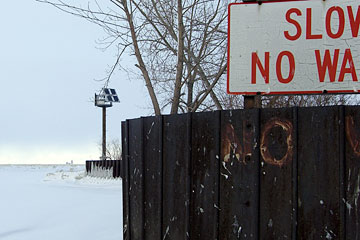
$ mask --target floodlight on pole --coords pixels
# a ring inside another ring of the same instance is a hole
[[[101,160],[105,160],[107,159],[106,154],[106,108],[111,107],[112,107],[112,103],[118,103],[120,102],[117,94],[115,90],[116,89],[107,88],[103,88],[100,92],[99,94],[95,94],[95,106],[97,107],[101,107],[102,109],[102,155],[100,158]]]

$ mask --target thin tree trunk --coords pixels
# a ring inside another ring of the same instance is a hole
[[[173,100],[171,110],[171,114],[174,114],[178,112],[179,105],[180,101],[181,85],[181,80],[183,75],[184,57],[184,34],[183,15],[182,0],[178,0],[178,10],[177,8],[178,14],[178,36],[177,67],[176,74],[174,91],[173,96]]]
[[[136,57],[139,65],[136,66],[141,70],[141,71],[146,84],[147,89],[151,99],[153,106],[155,115],[161,115],[161,111],[152,83],[144,62],[141,55],[138,43],[134,25],[132,17],[132,15],[129,10],[127,3],[127,0],[122,0],[122,4],[124,7],[124,11],[126,15],[130,30],[134,48],[135,54]]]

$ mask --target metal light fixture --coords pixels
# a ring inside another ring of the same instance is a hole
[[[111,107],[112,107],[112,103],[118,103],[120,102],[117,94],[115,90],[116,89],[108,88],[103,88],[100,92],[99,94],[95,94],[95,106],[97,107],[101,107],[102,109],[102,155],[100,158],[101,160],[105,160],[107,159],[106,154],[106,108]]]

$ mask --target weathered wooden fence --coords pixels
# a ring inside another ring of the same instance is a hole
[[[173,240],[188,239],[220,240],[235,239],[300,239],[304,240],[335,239],[360,240],[360,107],[338,107],[240,110],[151,117],[122,121],[123,160],[121,164],[121,175],[123,179],[123,204],[124,240],[169,239]]]
[[[87,161],[86,162],[86,172],[88,176],[101,177],[111,177],[116,178],[120,177],[120,160],[89,160]]]

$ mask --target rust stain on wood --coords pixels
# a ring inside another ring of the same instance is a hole
[[[355,155],[360,156],[360,143],[359,138],[356,131],[355,124],[354,120],[352,116],[346,116],[345,121],[345,126],[347,139],[349,143],[355,154]]]
[[[229,162],[231,158],[236,158],[238,161],[242,155],[242,149],[241,144],[237,136],[236,136],[234,128],[232,124],[228,123],[229,124],[226,124],[222,132],[221,144],[222,146],[222,153],[223,157],[222,158],[224,162]]]
[[[273,118],[264,125],[261,135],[260,144],[260,149],[261,155],[265,162],[269,164],[274,165],[281,167],[287,164],[292,161],[293,151],[293,124],[289,121],[285,119]],[[270,150],[270,144],[274,144],[270,142],[270,139],[276,138],[276,134],[280,135],[285,134],[285,142],[280,138],[275,140],[276,145],[282,145],[286,144],[286,150],[285,154],[282,154],[282,157],[276,157],[274,153]],[[282,134],[271,132],[276,128],[280,128],[283,132]]]

